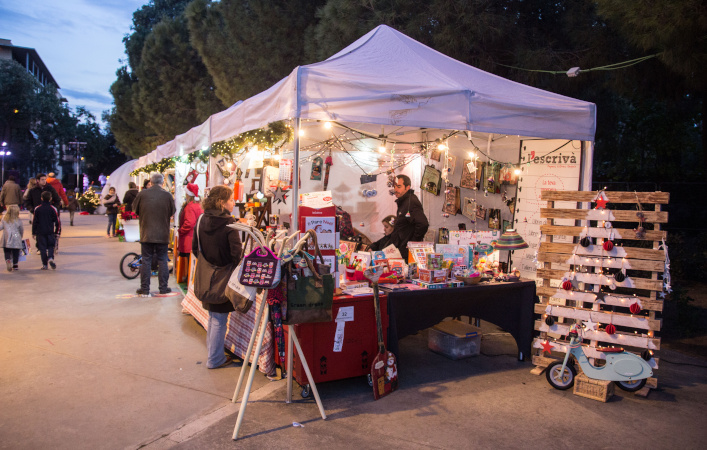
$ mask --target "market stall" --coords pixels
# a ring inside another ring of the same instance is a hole
[[[591,184],[592,148],[596,123],[595,105],[512,82],[451,59],[386,26],[380,26],[325,61],[295,68],[291,74],[269,89],[210,117],[207,121],[139,160],[137,172],[175,168],[176,193],[187,175],[203,176],[204,188],[223,183],[234,186],[237,199],[248,205],[269,205],[269,225],[299,227],[300,212],[297,207],[300,193],[330,191],[333,202],[351,215],[354,227],[364,234],[381,236],[381,219],[394,211],[393,197],[389,193],[395,174],[408,175],[428,217],[431,231],[424,241],[440,243],[453,231],[464,228],[473,233],[500,233],[517,227],[530,248],[516,251],[507,271],[516,265],[524,277],[535,278],[534,254],[539,243],[540,193],[543,189],[576,190]],[[519,351],[527,353],[525,337],[518,337]],[[185,307],[198,315],[195,302],[185,302]],[[506,251],[497,260],[509,259]]]

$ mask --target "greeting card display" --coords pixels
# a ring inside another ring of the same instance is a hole
[[[420,188],[434,195],[438,195],[440,193],[441,179],[441,172],[433,166],[426,166],[422,177],[421,184]]]
[[[478,172],[476,164],[469,159],[463,161],[462,166],[462,173],[460,183],[461,188],[473,189],[477,188],[478,182],[477,183],[478,178],[477,174]]]
[[[457,187],[450,187],[446,189],[445,202],[442,209],[443,213],[452,215],[456,215],[459,210],[461,205],[460,198],[460,189]]]

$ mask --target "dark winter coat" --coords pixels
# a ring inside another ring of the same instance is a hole
[[[134,200],[138,194],[140,192],[136,189],[129,189],[125,194],[123,200],[124,205],[125,203],[125,211],[133,211],[133,208],[132,208]]]
[[[222,266],[231,265],[235,269],[241,258],[242,246],[238,231],[226,225],[235,223],[236,219],[226,212],[214,210],[206,210],[195,230],[192,243],[192,253],[199,258],[204,258],[213,265]],[[235,311],[232,304],[224,295],[224,304],[213,304],[201,303],[206,310],[216,312],[228,312]],[[201,243],[201,254],[198,248]]]
[[[21,199],[22,198],[20,186],[12,180],[7,180],[3,185],[0,194],[0,205],[8,206],[13,205],[20,205]]]
[[[115,198],[116,199],[109,203],[103,203],[106,208],[106,214],[117,214],[118,212],[119,207],[121,204],[121,202],[118,196],[116,194]],[[104,196],[104,201],[111,197],[110,194],[106,194],[108,195]]]
[[[133,211],[139,216],[140,238],[141,243],[170,244],[170,219],[176,212],[174,201],[170,193],[165,190],[160,186],[153,186],[143,190],[138,194],[133,203]]]
[[[390,234],[391,243],[395,245],[401,253],[402,257],[406,260],[408,255],[407,243],[422,241],[429,227],[429,222],[425,215],[420,201],[411,188],[402,196],[395,200],[398,206],[393,232]]]
[[[52,196],[51,205],[55,207],[58,212],[61,207],[61,199],[57,192],[51,185],[47,183],[43,188],[39,184],[30,190],[25,205],[28,210],[32,211],[42,204],[41,195],[44,191],[49,191]]]
[[[60,225],[58,210],[48,202],[43,202],[34,209],[34,217],[32,223],[32,236],[43,235],[59,235],[61,232],[61,223]]]
[[[384,235],[382,238],[375,242],[370,245],[369,249],[372,251],[380,251],[387,247],[392,243],[391,240],[392,232],[391,235]]]

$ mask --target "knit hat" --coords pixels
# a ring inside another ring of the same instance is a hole
[[[198,197],[199,193],[198,194],[199,189],[198,185],[192,183],[188,183],[186,186],[186,195],[192,196],[194,197]]]
[[[50,172],[49,174],[48,172],[48,177],[54,178],[55,177],[55,173],[54,172]]]

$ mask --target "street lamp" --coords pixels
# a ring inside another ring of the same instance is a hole
[[[7,144],[8,146],[7,142],[2,141],[2,150],[0,150],[0,156],[2,156],[2,172],[0,185],[4,185],[4,165],[5,155],[10,156],[11,152],[8,150],[6,150]]]
[[[81,173],[81,162],[84,158],[81,155],[81,150],[87,146],[87,142],[79,142],[76,137],[75,140],[68,143],[71,147],[76,147],[77,176],[77,189],[80,194],[82,192]]]

